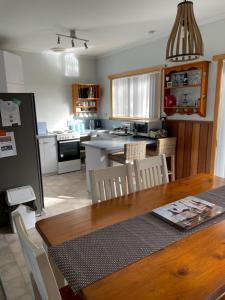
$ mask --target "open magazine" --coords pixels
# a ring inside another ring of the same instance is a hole
[[[185,198],[160,207],[152,211],[155,215],[170,223],[175,225],[182,229],[190,229],[221,214],[225,212],[225,208],[212,203],[193,196],[190,196]]]

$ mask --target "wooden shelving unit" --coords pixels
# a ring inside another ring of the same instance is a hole
[[[97,113],[98,111],[100,95],[101,92],[100,85],[98,85],[90,83],[84,83],[80,84],[73,84],[72,87],[72,95],[73,113]]]
[[[195,84],[193,85],[189,85],[177,86],[169,87],[165,87],[166,90],[174,89],[183,88],[188,88],[201,87],[201,84]]]
[[[164,85],[164,110],[167,115],[171,115],[176,113],[189,115],[194,114],[198,114],[204,117],[206,116],[207,87],[208,83],[208,77],[209,61],[201,61],[194,63],[181,65],[165,68]]]

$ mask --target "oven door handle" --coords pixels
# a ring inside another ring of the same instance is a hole
[[[76,142],[80,142],[80,139],[75,139],[71,140],[63,141],[58,141],[59,144],[71,143]]]

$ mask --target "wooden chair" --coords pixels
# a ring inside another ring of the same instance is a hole
[[[31,273],[30,276],[34,295],[34,299],[39,300],[76,300],[81,299],[79,295],[75,295],[71,289],[67,286],[66,286],[59,290],[52,270],[46,253],[43,248],[37,246],[31,241],[29,237],[21,216],[18,212],[13,214],[14,220],[20,242],[27,265]]]
[[[169,161],[170,167],[170,168],[168,172],[168,175],[171,176],[171,181],[174,181],[175,179],[175,164],[176,146],[176,137],[171,137],[167,138],[157,139],[157,145],[155,149],[147,148],[146,155],[147,153],[147,157],[151,156],[155,156],[163,154],[165,154],[166,158],[169,158],[170,162]]]
[[[2,285],[1,277],[0,280],[0,299],[3,300],[7,300],[6,294],[4,288],[3,283]]]
[[[109,154],[108,157],[109,160],[117,162],[122,164],[133,163],[134,160],[137,159],[144,159],[146,156],[146,142],[144,141],[140,141],[142,142],[139,142],[127,144],[124,145],[124,152],[114,153]]]
[[[137,187],[137,191],[138,191],[156,186],[161,184],[168,183],[169,181],[168,177],[168,173],[166,159],[165,155],[160,155],[158,156],[151,157],[141,160],[135,160],[134,163],[134,168]]]
[[[130,164],[126,165],[111,167],[103,169],[93,170],[89,170],[91,187],[92,198],[92,202],[95,203],[99,201],[102,201],[122,196],[134,192],[134,186],[132,178],[132,168]]]

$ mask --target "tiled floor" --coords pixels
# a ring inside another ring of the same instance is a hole
[[[84,169],[82,171],[60,175],[44,177],[43,180],[45,200],[45,214],[41,218],[58,214],[85,206],[91,204],[90,196],[87,192],[86,187],[86,179]],[[9,232],[9,228],[4,228],[0,233],[0,276],[7,294],[8,300],[30,300],[32,299],[28,273],[18,239],[16,234],[12,234]],[[32,238],[37,244],[41,245],[42,241],[40,237],[35,229],[31,229],[30,232]]]

